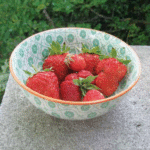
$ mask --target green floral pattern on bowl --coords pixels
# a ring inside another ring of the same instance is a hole
[[[111,48],[114,47],[117,51],[117,55],[121,58],[125,58],[126,56],[132,60],[128,67],[128,72],[125,78],[123,79],[114,95],[120,92],[125,90],[134,83],[137,79],[139,75],[140,70],[140,66],[139,61],[137,56],[130,46],[125,43],[119,39],[115,37],[104,32],[94,30],[90,29],[76,28],[58,28],[60,29],[55,29],[42,32],[32,36],[28,38],[17,46],[11,56],[12,62],[12,68],[14,73],[18,80],[19,80],[24,84],[28,77],[23,70],[29,70],[30,72],[34,72],[33,67],[32,69],[32,64],[37,67],[42,66],[44,58],[48,56],[48,49],[49,45],[53,40],[58,41],[61,45],[65,42],[67,46],[71,47],[70,53],[79,53],[78,48],[81,48],[83,42],[86,46],[90,48],[94,46],[98,46],[102,49],[102,53],[107,55],[111,52]],[[81,120],[94,118],[102,115],[106,113],[117,105],[122,97],[122,96],[110,101],[89,105],[79,105],[63,104],[50,101],[36,96],[32,94],[20,86],[20,87],[24,94],[30,101],[34,105],[48,114],[55,117],[64,119],[75,120]]]

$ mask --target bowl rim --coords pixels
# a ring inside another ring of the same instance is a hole
[[[27,91],[33,95],[37,97],[39,97],[45,100],[57,103],[72,105],[88,105],[101,103],[109,101],[114,100],[119,97],[120,97],[129,91],[135,86],[139,79],[141,74],[141,65],[140,60],[137,54],[132,47],[131,47],[126,43],[122,40],[115,36],[110,34],[103,31],[92,29],[87,28],[73,27],[61,27],[63,28],[59,28],[51,29],[36,33],[29,37],[24,40],[17,45],[12,52],[9,61],[9,66],[10,72],[14,79],[23,89]],[[13,54],[16,48],[23,43],[29,39],[41,33],[42,33],[54,30],[58,30],[59,29],[80,29],[94,31],[98,32],[105,33],[118,39],[122,41],[121,42],[125,43],[132,51],[135,55],[137,57],[139,70],[137,78],[126,90],[122,91],[119,93],[113,96],[111,96],[107,98],[99,100],[90,101],[86,102],[80,101],[69,101],[58,99],[57,99],[43,95],[31,89],[21,82],[15,74],[13,70],[12,64],[12,60]]]

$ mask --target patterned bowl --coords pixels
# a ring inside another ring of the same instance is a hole
[[[26,39],[17,46],[12,53],[10,60],[10,71],[13,77],[20,87],[24,94],[30,101],[33,105],[54,117],[71,120],[81,120],[94,118],[103,115],[116,106],[123,96],[135,86],[139,79],[141,68],[140,62],[138,57],[134,50],[128,45],[124,42],[118,38],[104,32],[99,31],[91,29],[79,28],[57,28],[59,29],[54,29],[41,32],[30,37]],[[127,65],[128,69],[127,74],[123,80],[121,81],[119,86],[116,92],[110,97],[102,100],[98,100],[89,102],[77,102],[65,101],[60,99],[56,99],[42,95],[32,90],[25,85],[26,81],[28,77],[23,70],[29,70],[30,72],[34,72],[32,67],[32,63],[35,67],[42,66],[44,58],[49,54],[48,50],[49,44],[53,41],[57,41],[62,45],[64,41],[67,46],[71,47],[70,53],[78,53],[77,47],[81,48],[83,42],[89,48],[95,46],[99,46],[102,50],[102,54],[109,54],[113,46],[117,50],[117,54],[119,58],[123,58],[127,57],[127,59],[131,59],[131,62]]]

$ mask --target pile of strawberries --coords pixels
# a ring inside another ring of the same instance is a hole
[[[43,71],[38,71],[33,65],[36,74],[31,74],[30,72],[26,71],[30,76],[27,80],[26,85],[33,90],[39,93],[53,98],[60,99],[68,101],[89,101],[103,99],[106,97],[111,96],[117,89],[119,85],[119,82],[123,79],[127,72],[127,65],[131,60],[125,60],[116,58],[117,54],[115,49],[113,47],[109,56],[102,55],[99,47],[94,47],[91,49],[86,48],[86,46],[82,45],[82,53],[78,54],[70,54],[67,52],[71,49],[65,45],[65,42],[62,47],[58,42],[52,42],[50,49],[49,47],[50,55],[44,60],[43,67]]]

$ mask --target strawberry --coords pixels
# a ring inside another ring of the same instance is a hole
[[[82,71],[78,72],[78,77],[85,78],[87,78],[89,76],[94,76],[90,71],[84,70],[80,70]],[[94,81],[96,80],[94,80],[90,83],[94,84],[95,82]]]
[[[97,85],[100,89],[100,93],[101,91],[105,96],[109,96],[113,94],[117,89],[117,88],[119,85],[117,77],[113,76],[110,75],[103,72],[101,72],[98,74],[98,78],[97,76],[95,83],[96,81],[96,87]]]
[[[90,71],[92,74],[94,66],[92,54],[86,53],[80,53],[79,55],[83,57],[86,63],[86,66],[84,70]]]
[[[107,58],[102,60],[98,63],[98,64],[96,68],[96,74],[98,74],[103,71],[104,72],[107,74],[114,76],[116,76],[118,78],[118,82],[119,82],[123,79],[126,74],[127,70],[127,68],[124,64],[120,62],[115,58]]]
[[[64,63],[65,57],[64,55],[51,55],[53,56],[48,56],[47,60],[46,58],[43,65],[43,69],[44,69],[48,68],[53,67],[53,69],[59,80],[60,81],[62,81],[68,73],[68,68],[66,64]]]
[[[95,74],[95,70],[94,69],[99,61],[99,55],[97,55],[101,52],[98,53],[99,49],[99,47],[96,47],[98,46],[91,48],[93,49],[87,49],[83,44],[82,47],[82,51],[83,53],[78,54],[84,58],[87,65],[86,66],[85,70],[87,70],[94,74]]]
[[[50,53],[50,54],[44,61],[43,66],[43,70],[47,68],[51,68],[52,67],[60,82],[61,81],[62,81],[68,73],[68,67],[64,62],[66,55],[68,54],[67,51],[69,51],[69,48],[67,47],[66,46],[64,43],[62,49],[60,45],[58,42],[52,42],[51,47],[50,49],[49,47]]]
[[[104,69],[103,69],[105,73],[111,75],[112,76],[116,76],[118,80],[119,83],[122,79],[123,79],[126,74],[127,70],[127,67],[123,64],[120,62],[116,60],[116,62],[111,62],[104,66]]]
[[[95,73],[98,74],[103,71],[105,63],[106,63],[107,59],[102,59],[104,60],[100,60],[95,68]]]
[[[50,71],[35,72],[37,73],[33,74],[29,73],[31,72],[26,71],[24,72],[28,74],[31,76],[27,79],[26,84],[27,86],[33,90],[37,92],[46,96],[49,96],[50,97],[59,99],[60,98],[59,95],[59,86],[58,79],[54,72]]]
[[[78,72],[78,77],[85,78],[89,76],[93,76],[93,75],[90,71],[84,70],[80,70],[82,71]]]
[[[94,65],[93,70],[93,74],[96,75],[96,73],[95,69],[100,60],[99,57],[99,55],[95,54],[93,54],[93,61]]]
[[[79,86],[76,85],[72,82],[74,81],[65,80],[67,81],[63,81],[60,85],[60,89],[61,97],[63,100],[72,101],[80,101],[81,99],[81,92]]]
[[[61,97],[63,100],[74,101],[81,101],[81,99],[84,95],[85,97],[85,95],[88,90],[95,89],[99,89],[99,88],[92,84],[90,83],[97,77],[92,76],[88,76],[88,77],[84,79],[85,78],[73,79],[73,81],[71,80],[67,80],[63,81],[60,85],[60,91]]]
[[[65,80],[69,80],[78,79],[79,78],[77,73],[70,73],[72,74],[68,74],[65,78]]]
[[[89,90],[86,94],[83,99],[83,101],[91,101],[103,99],[106,98],[104,96],[100,91],[96,90]]]
[[[75,54],[76,55],[69,54],[66,56],[65,63],[68,67],[69,65],[69,68],[75,71],[79,71],[85,69],[86,65],[86,63],[83,57],[79,55]]]
[[[127,59],[128,58],[124,59],[121,59],[117,58],[117,52],[113,47],[110,54],[110,58],[109,56],[101,55],[100,58],[102,59],[97,65],[96,69],[96,73],[98,74],[103,71],[106,74],[110,74],[108,75],[114,76],[118,79],[118,83],[119,82],[123,79],[127,72],[127,68],[126,64],[127,65],[132,61]]]
[[[82,93],[82,97],[84,97],[87,91],[90,90],[95,89],[99,90],[100,89],[96,86],[92,84],[93,80],[96,80],[94,79],[98,76],[88,76],[87,78],[83,78],[79,77],[79,79],[74,79],[73,81],[75,85],[79,86]]]

